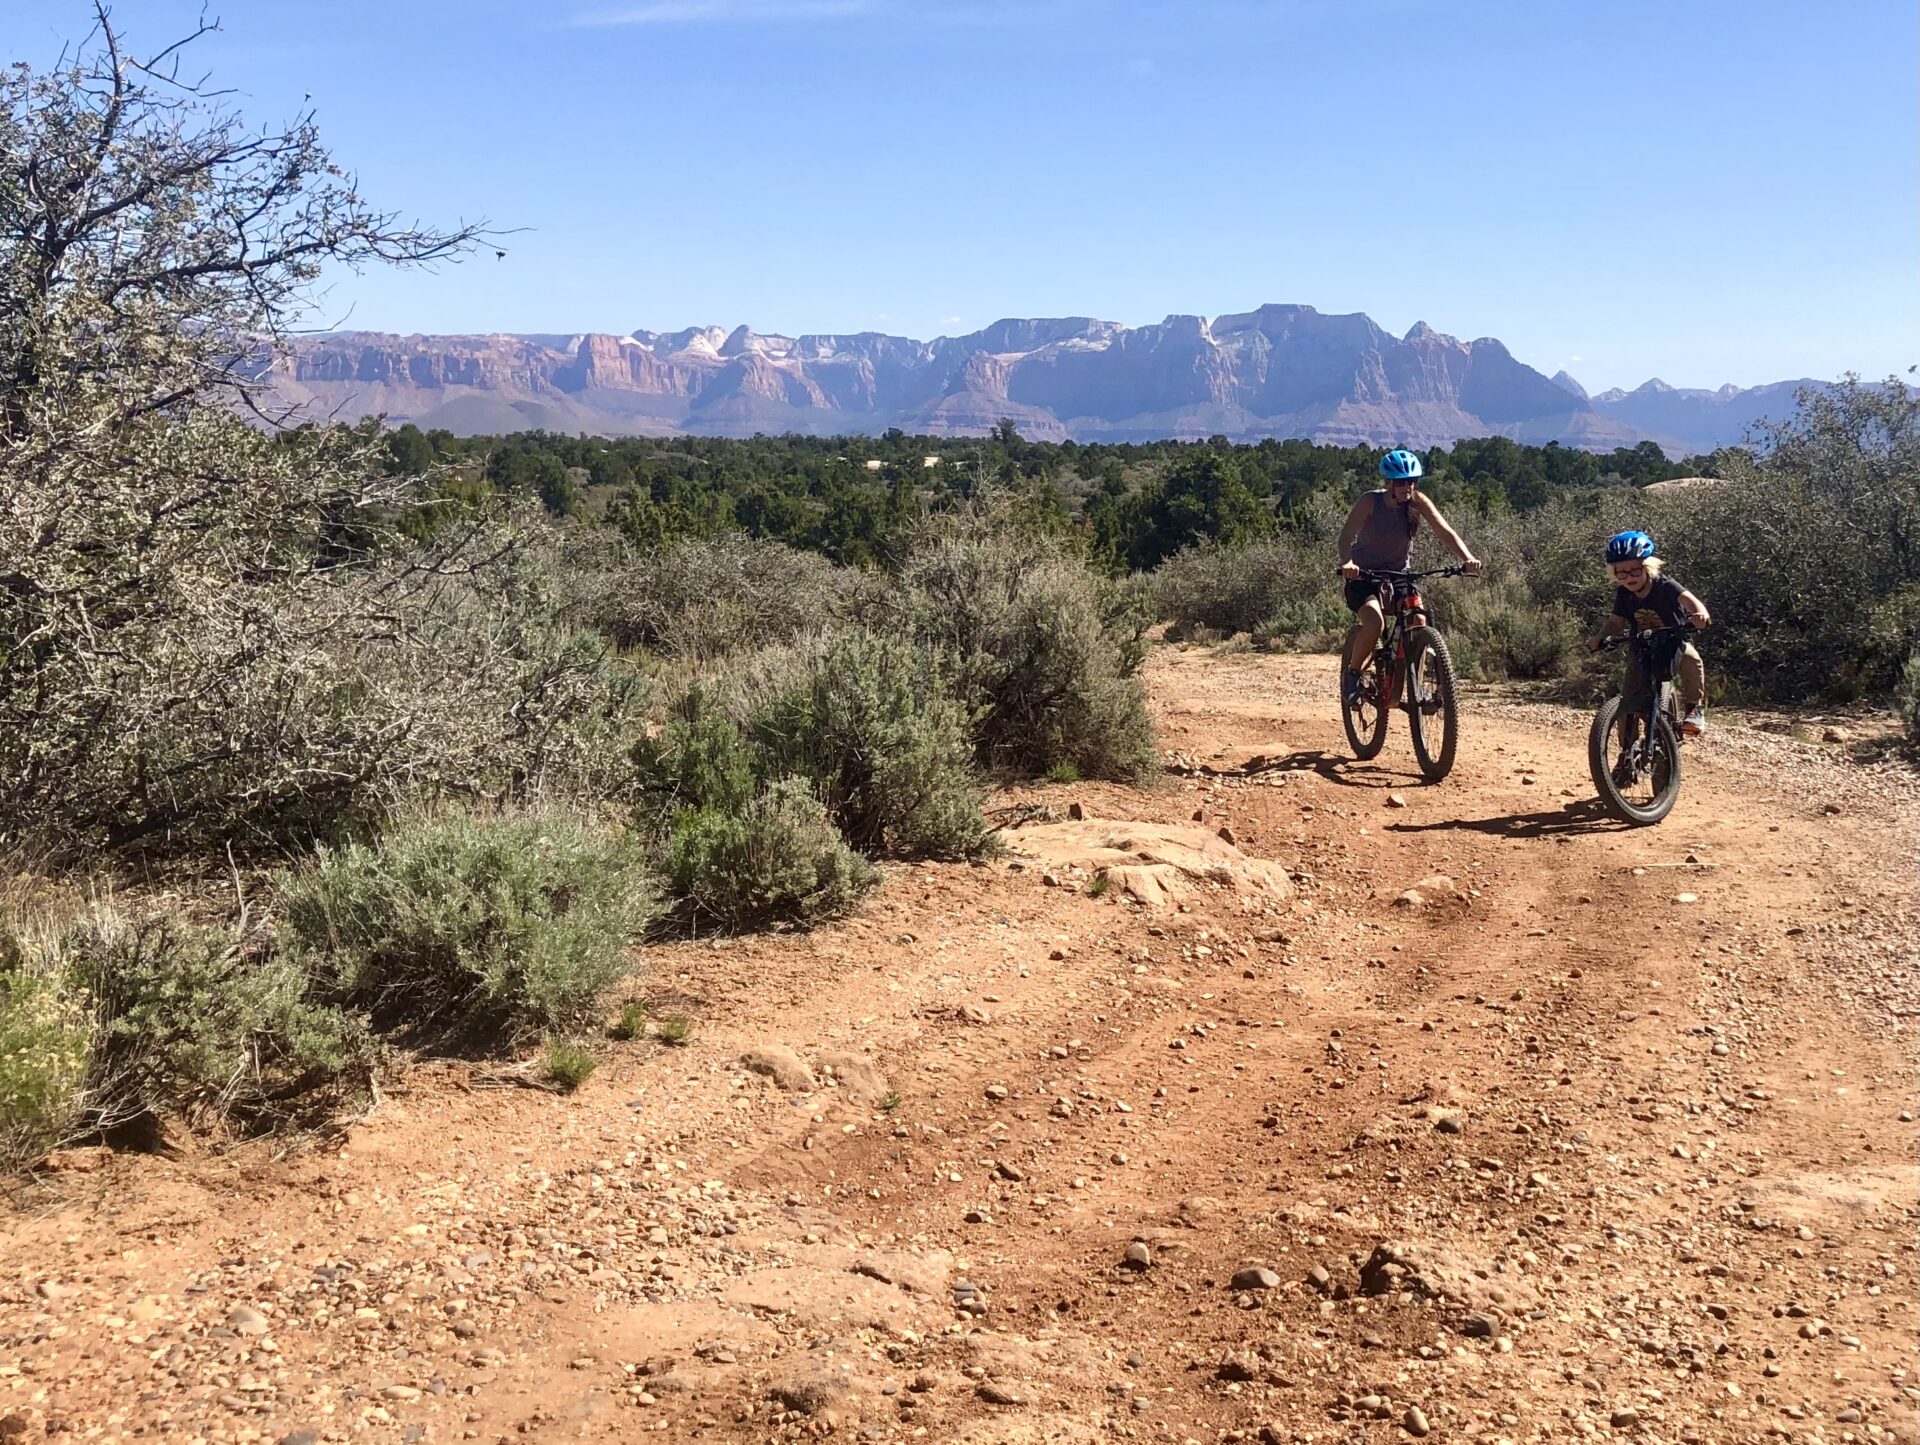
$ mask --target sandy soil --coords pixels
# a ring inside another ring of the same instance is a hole
[[[1375,765],[1345,761],[1328,661],[1162,648],[1150,668],[1170,768],[1152,789],[1086,783],[1021,789],[995,800],[1017,850],[988,865],[899,866],[854,918],[818,932],[652,948],[636,994],[693,1022],[688,1043],[607,1042],[600,1071],[572,1097],[501,1086],[465,1064],[417,1068],[336,1145],[247,1145],[180,1158],[73,1156],[0,1217],[0,1439],[612,1441],[616,1439],[1036,1441],[1745,1440],[1918,1441],[1915,808],[1912,774],[1850,766],[1830,748],[1730,726],[1690,749],[1684,797],[1659,829],[1619,829],[1591,808],[1580,714],[1473,699],[1454,777],[1422,787],[1400,722]],[[1049,836],[1076,809],[1105,846],[1145,823],[1161,856],[1206,855],[1154,907]]]

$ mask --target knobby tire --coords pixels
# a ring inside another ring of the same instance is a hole
[[[1455,673],[1445,638],[1429,625],[1412,628],[1408,635],[1406,693],[1413,748],[1423,775],[1428,782],[1439,782],[1449,774],[1455,759],[1459,732]],[[1429,712],[1422,705],[1423,693],[1434,709]],[[1439,731],[1437,748],[1434,732]]]
[[[1605,809],[1618,820],[1638,826],[1657,824],[1671,812],[1679,793],[1682,769],[1678,734],[1664,708],[1656,712],[1654,748],[1656,772],[1660,761],[1665,760],[1665,778],[1650,801],[1643,805],[1627,798],[1612,776],[1613,764],[1618,755],[1618,724],[1623,699],[1616,695],[1603,702],[1595,714],[1589,738],[1589,763],[1592,780]]]

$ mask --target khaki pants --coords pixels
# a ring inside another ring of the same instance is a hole
[[[1703,659],[1691,643],[1685,643],[1674,657],[1673,671],[1683,714],[1703,704],[1706,689]],[[1649,701],[1649,682],[1640,669],[1637,651],[1629,651],[1622,693],[1624,710],[1633,715],[1643,713]]]

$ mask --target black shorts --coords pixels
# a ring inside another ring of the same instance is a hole
[[[1382,587],[1380,583],[1363,579],[1355,579],[1344,582],[1344,595],[1345,603],[1349,611],[1357,613],[1369,599],[1378,599]]]

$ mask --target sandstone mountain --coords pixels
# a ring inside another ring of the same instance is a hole
[[[1247,314],[1175,317],[1138,329],[1089,318],[1008,319],[968,335],[924,342],[877,333],[789,337],[713,327],[633,334],[430,336],[349,332],[304,338],[271,368],[276,389],[317,413],[352,418],[373,414],[465,435],[539,428],[601,434],[874,433],[894,426],[916,434],[977,435],[1008,416],[1033,440],[1121,441],[1223,434],[1235,440],[1298,436],[1322,442],[1426,446],[1493,434],[1604,450],[1653,437],[1675,454],[1692,449],[1688,416],[1675,410],[1609,409],[1608,396],[1591,400],[1566,375],[1551,380],[1517,360],[1494,338],[1462,342],[1420,323],[1397,339],[1362,314],[1324,315],[1305,305],[1268,305]]]

